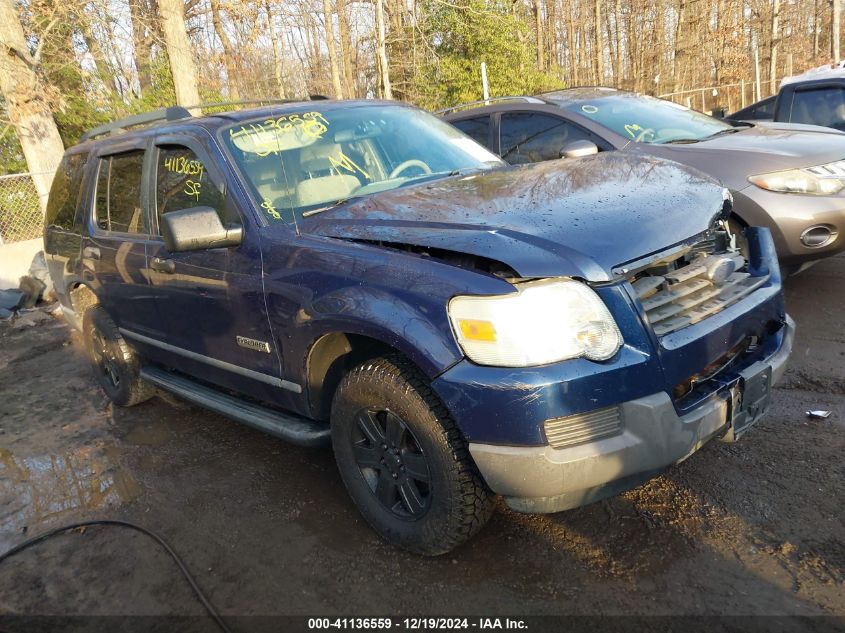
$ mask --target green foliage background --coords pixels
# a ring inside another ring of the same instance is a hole
[[[425,18],[422,25],[426,39],[431,43],[432,56],[422,65],[414,83],[412,92],[421,106],[431,109],[436,109],[483,98],[480,71],[480,64],[485,61],[491,96],[533,94],[545,90],[562,87],[561,81],[550,74],[537,70],[535,59],[535,44],[533,31],[523,16],[512,11],[512,3],[500,0],[470,0],[459,6],[432,0],[424,0],[421,8]]]

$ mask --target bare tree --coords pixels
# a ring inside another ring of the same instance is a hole
[[[224,28],[221,17],[220,4],[219,0],[210,0],[210,4],[212,15],[212,24],[223,49],[223,55],[226,68],[228,90],[230,98],[236,101],[241,99],[240,92],[238,86],[238,77],[235,48]]]
[[[12,0],[0,0],[0,64],[0,90],[5,98],[10,120],[14,126],[21,144],[27,165],[32,173],[43,211],[54,174],[64,151],[64,146],[51,111],[47,96],[48,91],[41,74],[40,63],[43,40],[32,54],[28,48],[20,18]],[[59,19],[54,18],[53,26]]]
[[[770,69],[769,73],[770,85],[770,93],[774,95],[777,91],[776,77],[777,75],[777,58],[779,39],[779,26],[780,0],[773,0],[772,11],[770,46]]]
[[[343,88],[341,83],[340,74],[333,23],[333,13],[332,13],[329,0],[322,0],[326,39],[328,48],[331,73],[332,83],[336,99],[343,99]]]
[[[383,0],[376,0],[375,4],[377,40],[377,48],[379,72],[381,83],[383,98],[388,99],[393,99],[388,60],[386,50],[386,31],[384,19],[384,11]]]
[[[185,27],[185,14],[182,0],[159,0],[159,8],[165,45],[175,88],[177,104],[184,106],[199,105],[200,99],[197,82],[197,75],[190,44]]]

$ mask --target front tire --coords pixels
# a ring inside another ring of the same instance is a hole
[[[83,322],[84,339],[89,360],[98,383],[113,403],[125,407],[133,406],[151,398],[155,392],[155,388],[140,377],[141,362],[138,356],[128,345],[107,312],[98,304],[85,311]]]
[[[446,409],[436,396],[423,376],[404,358],[391,356],[366,362],[349,372],[342,380],[335,394],[332,407],[332,442],[340,474],[353,500],[366,521],[387,541],[417,554],[436,556],[450,551],[478,532],[493,514],[494,496],[482,480],[469,454],[466,442]]]

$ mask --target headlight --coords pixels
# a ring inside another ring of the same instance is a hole
[[[511,367],[535,366],[573,358],[584,357],[593,360],[605,360],[611,358],[622,344],[622,335],[605,305],[595,292],[585,284],[567,279],[556,279],[518,284],[516,293],[492,296],[457,296],[450,301],[448,311],[458,342],[470,360],[478,364]]]
[[[796,169],[751,176],[748,180],[757,186],[770,191],[789,193],[799,193],[819,195],[831,195],[837,193],[845,187],[845,178],[835,176],[819,175],[811,172],[823,170],[825,166],[804,169]]]

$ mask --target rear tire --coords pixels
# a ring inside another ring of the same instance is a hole
[[[83,322],[83,328],[86,350],[98,383],[113,403],[125,407],[133,406],[151,398],[155,392],[154,386],[144,381],[140,376],[141,363],[138,355],[130,348],[105,310],[98,304],[85,311]]]
[[[365,519],[380,536],[389,542],[412,552],[427,556],[441,555],[455,548],[479,531],[493,514],[495,497],[482,480],[469,453],[466,442],[446,409],[433,392],[426,379],[404,358],[392,356],[366,362],[349,372],[342,380],[334,396],[331,419],[333,447],[340,474],[354,502]]]

